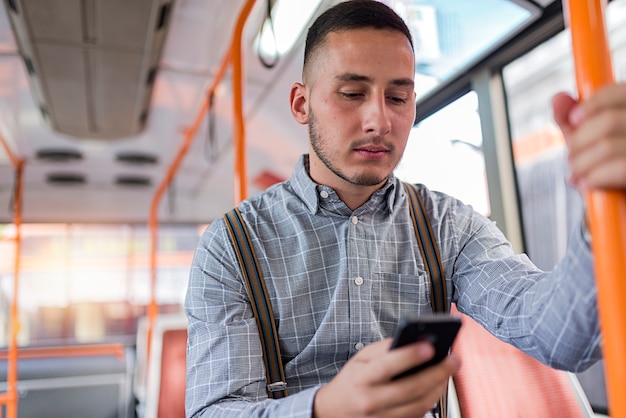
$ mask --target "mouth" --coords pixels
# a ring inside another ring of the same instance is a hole
[[[383,158],[389,154],[390,150],[384,147],[378,146],[362,146],[364,147],[355,148],[354,150],[357,154],[366,159],[371,160],[379,160]]]

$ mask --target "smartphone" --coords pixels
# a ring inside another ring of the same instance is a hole
[[[455,339],[461,325],[461,318],[445,314],[435,314],[409,318],[401,318],[397,329],[394,334],[391,349],[397,348],[409,344],[421,341],[429,341],[435,348],[435,356],[430,360],[406,371],[394,377],[396,379],[412,374],[438,363],[444,359],[449,353],[451,346]]]

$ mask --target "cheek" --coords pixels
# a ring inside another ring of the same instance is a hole
[[[408,111],[396,114],[394,119],[392,121],[393,126],[396,131],[400,135],[409,137],[408,136],[412,129],[415,116],[414,112]]]
[[[400,132],[403,137],[408,138],[413,126],[413,119],[412,119],[407,122],[408,121],[403,121],[403,125],[399,125],[399,130],[402,132]]]
[[[357,116],[356,112],[354,110],[346,109],[338,105],[331,100],[325,100],[320,107],[315,110],[315,115],[318,122],[326,129],[346,129]]]

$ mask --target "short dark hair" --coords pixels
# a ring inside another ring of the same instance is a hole
[[[394,12],[391,8],[377,0],[349,0],[332,7],[319,16],[310,27],[307,34],[304,57],[304,69],[315,51],[325,40],[329,33],[355,29],[371,28],[392,30],[405,34],[413,50],[414,46],[411,33],[406,24],[399,15]]]

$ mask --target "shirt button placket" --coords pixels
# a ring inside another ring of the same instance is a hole
[[[364,281],[363,277],[359,276],[358,276],[354,278],[354,284],[359,287],[363,285]],[[354,344],[354,348],[357,352],[361,350],[365,347],[365,344],[360,341]],[[359,218],[356,216],[351,216],[350,221],[353,225],[357,225],[359,222]]]

